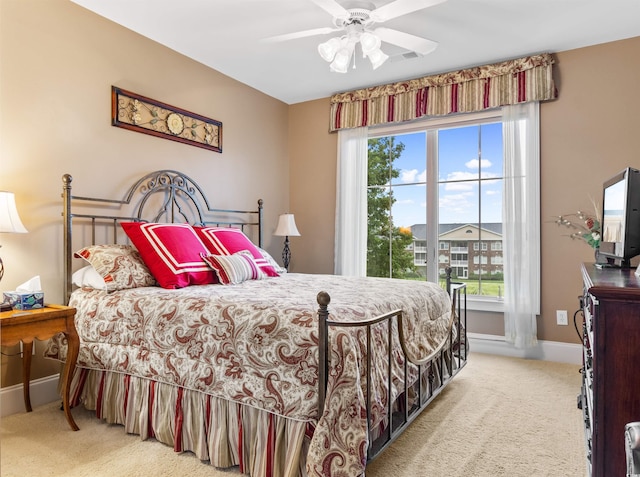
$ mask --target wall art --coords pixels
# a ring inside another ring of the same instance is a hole
[[[124,90],[112,85],[112,125],[139,132],[215,151],[222,153],[222,123],[218,121]]]

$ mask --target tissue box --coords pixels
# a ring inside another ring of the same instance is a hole
[[[24,310],[39,308],[43,308],[44,304],[44,292],[26,292],[10,291],[3,293],[4,301],[10,303],[13,309]]]

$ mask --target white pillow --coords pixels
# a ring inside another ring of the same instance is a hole
[[[278,274],[282,274],[287,273],[287,269],[279,265],[273,257],[265,250],[259,247],[257,247],[259,251],[265,259],[270,265],[274,267],[274,268]]]
[[[79,287],[86,287],[103,290],[107,290],[106,284],[102,276],[91,266],[86,266],[73,273],[72,278],[72,283]]]

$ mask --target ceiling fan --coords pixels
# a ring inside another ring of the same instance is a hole
[[[333,16],[333,26],[317,28],[270,37],[266,41],[282,41],[337,32],[342,34],[318,45],[318,51],[321,57],[330,64],[330,71],[346,73],[357,44],[360,43],[363,57],[368,57],[374,70],[389,58],[380,48],[382,41],[396,45],[422,56],[430,53],[438,46],[437,42],[397,30],[374,25],[423,9],[442,3],[447,0],[395,0],[377,8],[370,2],[356,1],[347,3],[343,6],[335,0],[310,0]]]

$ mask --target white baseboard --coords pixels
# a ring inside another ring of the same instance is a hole
[[[505,341],[503,336],[468,333],[470,352],[474,352],[511,357],[545,360],[580,365],[582,361],[582,345],[576,344],[548,341],[539,341],[536,347],[528,349],[516,349]],[[30,381],[32,385],[30,389],[32,408],[61,399],[57,391],[59,374]],[[0,418],[19,412],[25,412],[23,396],[23,389],[22,384],[0,389]]]
[[[58,393],[58,386],[59,374],[55,374],[47,377],[31,380],[30,391],[30,396],[32,408],[62,399]],[[13,414],[25,411],[23,392],[23,385],[20,384],[0,389],[0,417],[4,417]]]
[[[525,349],[518,349],[506,342],[503,336],[469,333],[468,336],[470,349],[470,353],[476,352],[511,357],[542,360],[581,365],[583,349],[581,344],[576,344],[560,342],[539,340],[536,347]]]

